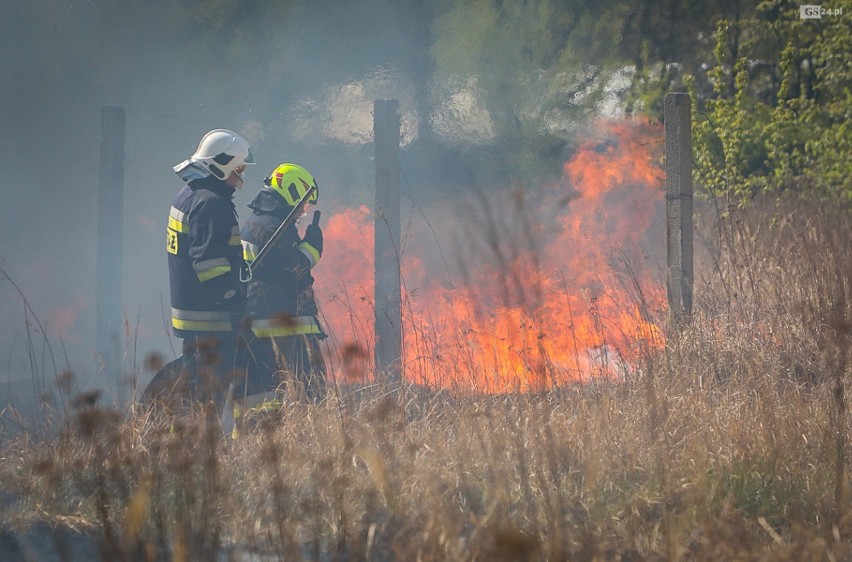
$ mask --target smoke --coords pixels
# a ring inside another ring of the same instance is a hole
[[[10,3],[0,24],[5,47],[0,51],[0,128],[2,132],[0,208],[0,266],[23,289],[23,298],[5,280],[0,283],[0,338],[5,370],[0,391],[0,407],[10,401],[16,381],[29,381],[43,360],[37,340],[49,338],[58,351],[59,368],[48,361],[47,371],[61,371],[66,360],[80,387],[94,386],[115,392],[126,380],[101,371],[94,347],[97,303],[95,273],[98,260],[115,259],[97,254],[97,200],[102,106],[124,106],[127,118],[124,195],[123,300],[125,319],[121,347],[125,373],[138,375],[143,356],[154,350],[170,355],[177,342],[170,336],[165,320],[169,299],[163,232],[167,210],[180,184],[170,167],[190,155],[205,131],[222,126],[242,132],[253,144],[259,165],[249,170],[245,189],[235,198],[241,216],[263,177],[282,161],[296,161],[314,172],[322,188],[321,203],[334,201],[345,207],[371,203],[372,166],[368,130],[373,97],[400,97],[405,100],[405,122],[417,126],[409,71],[390,70],[410,67],[411,52],[397,18],[406,16],[383,2],[343,6],[336,2],[294,3],[266,7],[228,0],[175,2],[160,0],[135,5],[105,0],[72,2],[47,0],[36,3]],[[46,329],[36,334],[24,298]]]
[[[241,219],[262,178],[283,161],[297,162],[313,172],[321,188],[320,204],[343,210],[373,205],[372,100],[379,98],[399,98],[402,120],[404,205],[428,207],[429,199],[467,189],[476,182],[491,189],[498,159],[484,149],[481,166],[473,166],[460,148],[491,142],[494,129],[476,98],[482,94],[471,79],[440,85],[426,84],[434,63],[430,52],[429,3],[400,3],[387,0],[344,3],[333,1],[263,3],[232,0],[158,0],[133,5],[112,0],[81,1],[45,0],[36,3],[10,2],[0,23],[4,46],[0,53],[0,129],[4,138],[0,158],[0,265],[18,284],[47,333],[35,334],[21,295],[0,279],[0,349],[5,367],[0,392],[0,408],[9,401],[14,382],[31,379],[35,362],[45,361],[26,339],[50,338],[57,348],[61,372],[67,362],[79,387],[97,387],[125,397],[148,375],[140,367],[146,354],[155,350],[169,357],[177,344],[167,325],[169,298],[164,233],[166,212],[180,184],[170,167],[190,155],[204,132],[221,126],[241,132],[252,142],[258,165],[249,169],[245,188],[235,197]],[[97,254],[98,194],[101,107],[123,106],[127,116],[124,195],[122,374],[103,373],[94,346],[98,297],[95,284],[96,263],[115,258]],[[433,103],[439,114],[423,115],[428,96],[442,97]],[[419,137],[423,123],[434,124],[434,138]],[[430,217],[437,231],[443,221]]]

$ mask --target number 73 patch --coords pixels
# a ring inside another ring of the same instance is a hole
[[[176,231],[170,228],[167,228],[167,232],[166,247],[168,253],[172,254],[177,255],[178,251],[178,235]]]

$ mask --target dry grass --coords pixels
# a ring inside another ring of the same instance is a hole
[[[417,388],[361,390],[356,397],[341,389],[319,406],[292,403],[231,441],[204,412],[174,420],[139,411],[124,416],[82,398],[61,432],[37,442],[22,437],[0,443],[0,487],[7,496],[1,511],[7,529],[44,519],[85,531],[97,541],[105,560],[214,560],[338,560],[749,560],[852,560],[852,505],[847,494],[849,427],[845,393],[852,365],[852,225],[849,214],[795,201],[793,206],[734,213],[710,231],[715,246],[698,266],[694,322],[679,335],[671,334],[664,352],[646,356],[637,374],[619,381],[603,380],[537,394],[486,396],[432,393]]]

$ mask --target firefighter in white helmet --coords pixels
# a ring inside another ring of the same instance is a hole
[[[192,157],[173,167],[183,184],[169,211],[166,242],[170,279],[171,301],[171,323],[174,334],[183,340],[183,355],[176,368],[159,372],[146,391],[147,399],[155,398],[167,387],[174,387],[176,376],[181,379],[177,394],[196,400],[211,400],[221,404],[235,373],[240,374],[241,362],[237,357],[240,324],[245,313],[245,289],[240,277],[247,267],[243,259],[236,208],[232,200],[236,190],[241,188],[246,167],[255,164],[248,141],[229,129],[215,129],[204,135]]]

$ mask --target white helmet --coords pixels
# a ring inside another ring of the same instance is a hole
[[[228,129],[214,129],[207,133],[201,140],[195,153],[191,156],[190,161],[199,164],[220,180],[226,180],[239,166],[254,165],[255,161],[248,142],[238,134]]]

